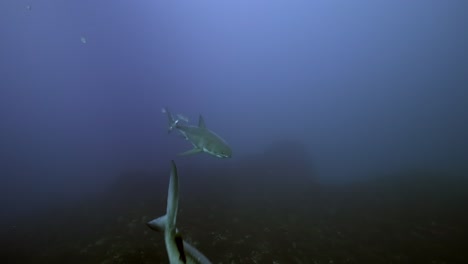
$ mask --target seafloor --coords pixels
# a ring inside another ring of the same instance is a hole
[[[321,185],[309,177],[311,173],[298,161],[275,159],[267,156],[259,160],[253,159],[224,170],[222,164],[216,168],[190,168],[180,169],[181,198],[178,225],[186,240],[194,245],[215,263],[430,263],[468,263],[468,205],[467,178],[460,175],[418,171],[388,175],[346,185]],[[157,172],[132,172],[123,174],[108,191],[85,201],[56,207],[35,215],[19,219],[3,230],[1,238],[2,246],[2,263],[168,263],[162,235],[149,229],[144,223],[162,214],[165,210],[169,165],[165,168]]]

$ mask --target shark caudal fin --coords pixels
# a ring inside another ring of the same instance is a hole
[[[179,195],[179,181],[176,164],[172,159],[171,164],[171,169],[169,185],[167,201],[166,218],[166,228],[171,229],[169,230],[175,229],[176,225],[176,221],[178,209]]]
[[[164,107],[163,109],[162,107],[162,113],[165,113],[168,119],[168,133],[169,133],[175,128],[176,128],[179,121],[178,119],[174,119],[173,115],[170,112],[167,108],[168,107]]]
[[[168,192],[167,203],[166,214],[151,221],[147,223],[150,228],[156,231],[164,232],[167,229],[171,230],[175,229],[176,223],[179,195],[179,189],[177,169],[174,161],[171,161],[171,169],[169,185]]]
[[[179,181],[177,172],[177,168],[174,161],[171,161],[171,171],[168,192],[166,214],[147,223],[148,226],[152,229],[164,233],[166,249],[168,254],[169,260],[171,264],[187,263],[204,264],[212,264],[206,256],[205,256],[193,246],[183,240],[182,236],[179,232],[176,227],[179,197]]]

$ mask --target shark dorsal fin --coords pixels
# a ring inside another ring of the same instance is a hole
[[[199,121],[198,126],[201,128],[206,128],[203,116],[201,114],[199,117]]]

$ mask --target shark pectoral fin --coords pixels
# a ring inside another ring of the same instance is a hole
[[[196,154],[202,152],[202,149],[198,148],[194,148],[192,149],[187,151],[179,154],[181,156]]]

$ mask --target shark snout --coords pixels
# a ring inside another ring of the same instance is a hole
[[[216,155],[220,158],[231,158],[232,157],[232,153],[223,153]]]

